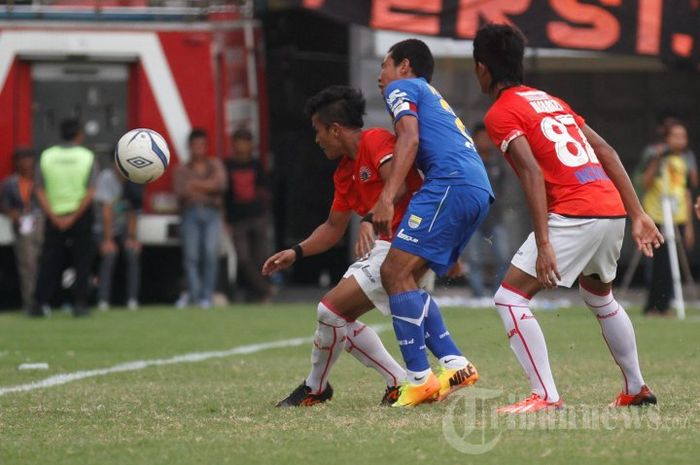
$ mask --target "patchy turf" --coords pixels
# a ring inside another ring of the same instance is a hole
[[[0,395],[0,464],[219,464],[414,463],[418,462],[500,464],[504,463],[621,464],[697,463],[700,426],[700,344],[696,341],[700,323],[697,310],[690,313],[688,322],[635,318],[644,376],[659,397],[659,408],[610,410],[605,407],[620,390],[620,374],[603,343],[596,320],[584,309],[537,313],[548,341],[554,374],[568,407],[562,411],[514,418],[494,415],[495,406],[524,397],[528,390],[523,375],[510,350],[497,315],[489,310],[446,309],[445,318],[456,340],[483,375],[475,389],[462,390],[449,401],[408,410],[378,407],[384,388],[381,377],[343,355],[330,378],[336,391],[332,402],[311,408],[277,410],[274,405],[302,380],[308,371],[309,344],[188,362],[92,377],[57,386]],[[151,307],[138,312],[115,311],[77,320],[59,314],[48,320],[29,320],[18,314],[0,314],[0,388],[33,382],[58,374],[109,367],[133,360],[166,359],[183,353],[224,350],[240,346],[312,336],[315,306],[242,306],[210,311]],[[50,370],[24,371],[16,368],[26,362],[47,362]],[[399,354],[390,329],[380,334],[390,350]],[[376,313],[364,319],[370,323],[389,323]]]

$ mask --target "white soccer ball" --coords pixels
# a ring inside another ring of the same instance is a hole
[[[168,166],[170,158],[169,149],[163,137],[156,131],[145,128],[137,128],[126,133],[119,140],[115,152],[115,163],[124,177],[133,182],[143,184],[153,181],[161,176]]]

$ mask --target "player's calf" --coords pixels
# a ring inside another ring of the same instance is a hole
[[[311,360],[312,368],[305,382],[307,386],[311,388],[313,393],[321,393],[324,389],[330,373],[331,368],[336,361],[343,349],[345,344],[346,329],[347,321],[337,312],[333,311],[330,305],[323,301],[318,304],[317,310],[318,324],[314,337]]]
[[[636,395],[641,394],[640,400],[645,398],[643,386],[650,393],[652,392],[646,386],[640,370],[634,329],[631,321],[625,310],[615,299],[611,289],[595,290],[587,281],[592,278],[580,278],[579,283],[579,292],[586,305],[596,317],[601,327],[601,332],[614,360],[621,370],[623,379],[622,393],[618,396],[618,400],[623,399],[621,405],[634,405],[629,403]],[[656,398],[651,394],[654,400],[645,403],[656,403]]]

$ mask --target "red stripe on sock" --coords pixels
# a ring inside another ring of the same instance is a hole
[[[493,303],[497,306],[508,307],[526,308],[530,309],[528,305],[514,305],[501,303],[495,302]]]
[[[597,319],[600,320],[609,318],[614,316],[618,313],[620,308],[618,304],[618,308],[614,311],[610,313],[603,315],[598,315],[596,314]]]
[[[353,349],[359,352],[378,366],[392,377],[394,385],[395,387],[398,383],[398,380],[393,373],[380,363],[374,359],[354,344],[351,339],[348,339],[351,345],[351,346],[348,352],[351,352]]]
[[[601,308],[606,306],[609,305],[614,302],[615,299],[614,298],[605,304],[596,306],[591,304],[584,299],[584,301],[589,308]]]
[[[588,292],[595,295],[600,296],[606,296],[608,295],[613,291],[609,290],[607,292],[601,293],[600,291],[596,291],[586,288],[579,280],[579,287]]]
[[[602,325],[601,328],[601,333],[606,344],[610,352],[613,359],[618,366],[622,373],[625,385],[625,394],[629,394],[628,383],[628,381],[625,373],[622,367],[618,361],[617,360],[603,331],[602,330]],[[618,305],[618,310],[615,311],[616,314],[619,310],[619,306]]]
[[[326,308],[339,317],[345,320],[346,322],[351,323],[355,321],[355,320],[348,319],[345,315],[338,311],[334,306],[330,305],[328,301],[326,300],[321,300],[320,304],[323,304]]]
[[[336,328],[331,326],[333,333],[333,339],[332,343],[329,348],[329,352],[327,361],[321,376],[319,386],[319,391],[315,394],[319,394],[323,392],[325,383],[325,378],[330,366],[331,361],[333,356],[333,351],[337,341]]]
[[[328,327],[335,328],[340,328],[339,326],[335,326],[324,322],[320,320],[318,320],[318,323]],[[343,325],[342,327],[344,327]]]
[[[501,287],[519,295],[524,298],[531,300],[532,298],[533,297],[520,290],[503,282],[502,281],[501,286]]]
[[[510,305],[508,309],[514,324],[516,332],[519,336],[525,348],[529,358],[532,365],[545,394],[544,399],[545,401],[548,400],[548,393],[545,384],[544,384],[534,361],[531,354],[528,346],[521,332],[517,323],[517,320],[514,315]]]

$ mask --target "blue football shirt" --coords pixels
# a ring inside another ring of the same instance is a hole
[[[465,184],[481,188],[493,195],[484,165],[474,146],[473,142],[462,122],[439,92],[423,78],[411,78],[394,81],[385,88],[385,104],[395,123],[401,118],[409,115],[417,118],[419,127],[419,145],[416,158],[416,165],[424,174],[426,183],[431,181],[443,184]]]

